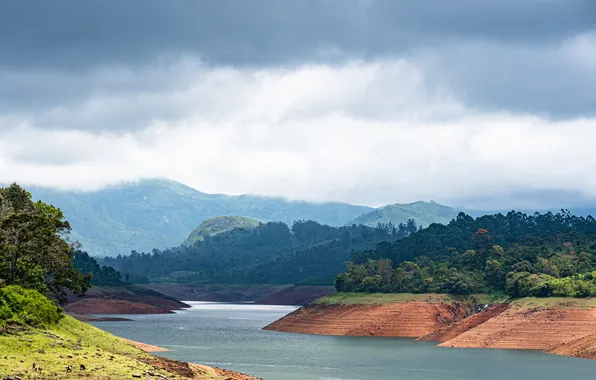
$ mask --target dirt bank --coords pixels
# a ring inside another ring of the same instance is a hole
[[[77,314],[158,314],[169,313],[174,310],[190,307],[174,298],[155,291],[138,286],[132,285],[124,285],[122,286],[100,287],[91,287],[84,297],[79,297],[73,294],[69,295],[69,304],[65,306],[65,310],[70,313]]]
[[[550,351],[560,346],[593,334],[596,330],[596,309],[574,309],[550,308],[546,309],[509,307],[508,309],[483,323],[444,342],[439,346],[452,347],[523,349],[532,349]]]
[[[151,365],[155,368],[159,368],[186,378],[201,380],[207,378],[211,379],[232,380],[264,380],[241,373],[216,367],[209,367],[201,364],[189,363],[161,357],[154,356],[150,356],[142,359],[144,363]],[[147,353],[168,351],[167,349],[130,340],[123,339],[136,347]]]
[[[541,350],[555,354],[596,360],[596,299],[524,299],[499,303],[493,306],[484,306],[478,313],[478,302],[443,299],[438,301],[437,295],[383,295],[342,294],[338,293],[304,307],[269,325],[264,329],[285,332],[330,335],[412,337],[421,340],[442,342],[438,346],[449,347],[522,349]]]
[[[438,329],[452,324],[468,316],[469,312],[463,307],[439,303],[414,302],[374,305],[312,305],[301,308],[264,328],[268,330],[309,334],[330,335],[361,336],[375,336],[418,337],[429,334]]]
[[[124,338],[120,338],[132,344],[136,347],[147,353],[158,352],[165,352],[170,350],[160,347],[143,343],[131,340]]]
[[[418,340],[442,342],[455,338],[463,333],[473,329],[485,322],[497,316],[509,308],[509,304],[499,304],[472,315],[469,317],[444,327],[438,329],[427,335],[418,338]]]
[[[255,303],[259,304],[274,305],[297,305],[301,306],[306,305],[320,298],[335,292],[335,288],[332,286],[319,286],[299,285],[289,287],[257,299]]]
[[[592,334],[561,345],[552,349],[547,351],[548,352],[553,354],[566,356],[570,356],[587,359],[596,359],[596,334]]]

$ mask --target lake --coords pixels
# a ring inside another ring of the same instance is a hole
[[[441,348],[432,343],[399,338],[318,336],[262,331],[261,328],[292,311],[296,307],[196,302],[186,302],[193,307],[175,314],[122,316],[136,320],[132,322],[98,322],[93,325],[119,336],[169,349],[160,355],[175,359],[231,369],[269,380],[462,380],[494,379],[547,380],[569,380],[593,378],[596,371],[596,361],[562,357],[534,351]]]

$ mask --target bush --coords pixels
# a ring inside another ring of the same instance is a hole
[[[39,326],[55,324],[62,318],[62,310],[47,298],[35,290],[23,288],[15,285],[0,288],[0,325],[7,323],[12,323],[25,324],[33,326]]]

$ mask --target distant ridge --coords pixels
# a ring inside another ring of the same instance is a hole
[[[407,223],[408,219],[414,219],[417,225],[425,227],[433,223],[447,224],[458,215],[458,210],[452,208],[432,201],[428,202],[419,201],[414,203],[404,204],[394,204],[375,209],[360,216],[354,219],[351,223],[358,224],[362,224],[375,227],[379,222],[384,223],[391,222],[396,226],[402,223]]]
[[[291,225],[296,220],[314,220],[320,223],[335,226],[343,225],[373,208],[342,203],[313,203],[250,195],[231,196],[222,194],[207,194],[171,180],[147,179],[132,183],[126,183],[91,192],[73,191],[63,191],[40,187],[25,186],[32,194],[34,199],[41,200],[61,208],[72,227],[71,240],[79,240],[86,251],[95,256],[115,256],[119,254],[126,255],[132,250],[150,252],[153,248],[162,249],[180,245],[199,224],[207,219],[224,215],[236,215],[255,219],[263,222],[280,221]]]

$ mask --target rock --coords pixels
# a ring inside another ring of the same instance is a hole
[[[56,340],[55,343],[57,345],[63,345],[63,342],[59,340]]]
[[[80,364],[80,370],[82,370],[82,371],[86,369],[85,365],[84,364]]]
[[[132,376],[134,378],[141,378],[141,374],[135,373],[133,373]]]
[[[44,349],[40,349],[39,348],[38,353],[44,354],[45,352],[45,350]]]

